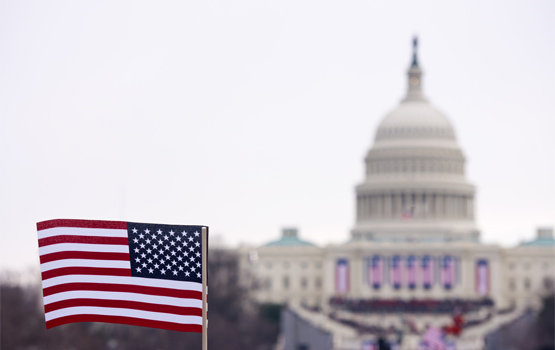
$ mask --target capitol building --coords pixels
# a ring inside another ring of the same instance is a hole
[[[284,228],[281,238],[258,247],[241,247],[239,253],[243,283],[248,286],[257,302],[288,305],[282,317],[282,349],[364,349],[366,344],[373,344],[380,335],[386,336],[401,349],[418,349],[418,342],[428,326],[444,327],[451,324],[454,313],[462,314],[466,323],[458,336],[448,336],[455,349],[484,349],[484,337],[520,316],[525,309],[537,306],[542,296],[552,291],[555,274],[555,242],[552,228],[539,228],[535,240],[510,248],[480,243],[480,231],[475,221],[476,187],[466,179],[466,155],[459,145],[456,132],[447,116],[433,106],[423,90],[423,77],[415,38],[413,54],[408,71],[406,96],[379,124],[373,142],[364,160],[366,168],[364,177],[355,189],[356,217],[347,242],[321,247],[304,240],[296,228]]]

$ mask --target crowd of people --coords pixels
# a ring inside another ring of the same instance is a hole
[[[420,313],[443,314],[466,313],[479,310],[484,307],[494,307],[494,302],[490,299],[471,300],[457,299],[445,299],[441,300],[427,299],[414,300],[386,299],[349,299],[334,297],[329,300],[330,306],[338,310],[344,310],[357,313]]]

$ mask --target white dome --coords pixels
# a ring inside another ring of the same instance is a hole
[[[421,239],[425,240],[476,239],[479,234],[474,221],[474,186],[467,181],[465,175],[465,158],[456,140],[454,128],[447,117],[431,105],[425,97],[422,90],[422,72],[417,61],[415,41],[413,61],[408,72],[408,89],[406,97],[397,108],[385,116],[377,130],[374,144],[365,157],[366,171],[364,182],[356,187],[357,203],[357,221],[352,233],[355,239],[364,238],[372,240],[404,240]]]
[[[455,140],[455,135],[454,130],[450,122],[445,116],[426,101],[427,100],[405,100],[394,110],[383,119],[376,133],[376,141],[391,139],[423,138],[430,139],[444,139]]]

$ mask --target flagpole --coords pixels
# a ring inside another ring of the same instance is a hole
[[[202,350],[208,350],[207,339],[207,228],[202,226],[202,231],[201,235],[202,237],[202,241],[201,246],[202,250],[201,254],[202,258]]]

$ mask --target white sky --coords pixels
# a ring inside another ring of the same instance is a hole
[[[4,269],[39,265],[35,222],[55,218],[69,218],[209,225],[212,235],[220,235],[229,244],[260,244],[279,237],[281,226],[299,226],[302,238],[321,244],[346,241],[354,222],[354,186],[363,180],[363,158],[371,145],[378,123],[404,96],[413,34],[419,34],[424,90],[431,101],[451,119],[467,159],[467,177],[477,185],[477,213],[483,241],[510,246],[533,237],[537,226],[555,225],[555,1],[444,2],[386,1],[193,1],[63,1],[3,0],[0,6],[0,261]]]

